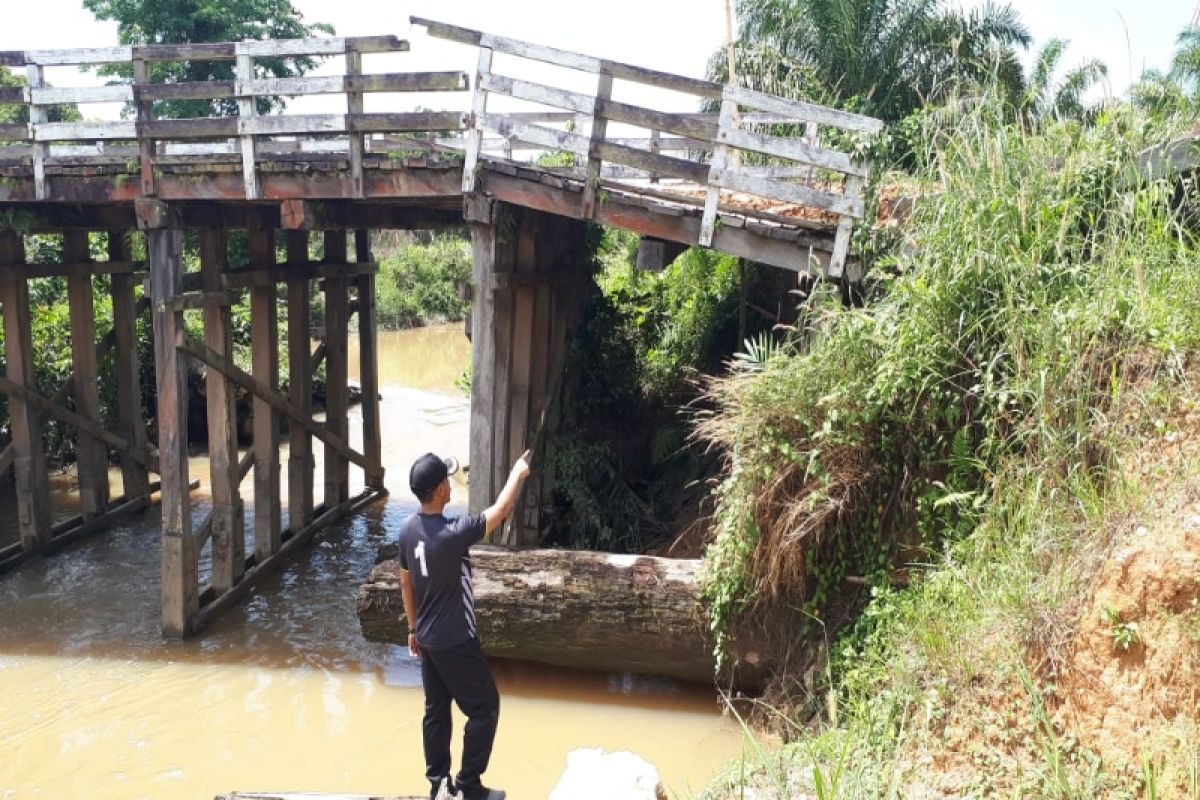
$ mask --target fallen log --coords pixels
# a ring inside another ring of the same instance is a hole
[[[698,575],[702,561],[561,550],[515,550],[479,545],[472,550],[477,628],[485,649],[490,655],[567,667],[616,672],[633,672],[699,682],[715,680],[712,638],[701,609]],[[394,544],[382,549],[379,561],[357,595],[356,606],[364,638],[373,641],[406,644],[408,632],[402,602]],[[766,673],[762,648],[739,644],[736,664],[724,671],[721,680],[749,690],[760,686]]]

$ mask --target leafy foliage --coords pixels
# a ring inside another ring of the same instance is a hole
[[[827,299],[797,346],[767,359],[765,366],[717,382],[710,393],[719,410],[701,431],[724,448],[729,468],[718,490],[718,535],[707,556],[706,595],[718,635],[734,636],[749,614],[796,607],[831,627],[812,626],[817,642],[839,634],[833,611],[854,602],[844,577],[856,576],[872,587],[855,625],[830,645],[829,687],[836,692],[827,736],[800,735],[815,748],[831,741],[849,747],[846,796],[880,796],[896,786],[899,746],[939,730],[957,696],[976,686],[1013,679],[1023,667],[1021,650],[1080,589],[1069,557],[1093,538],[1122,438],[1130,434],[1120,421],[1132,385],[1151,383],[1172,397],[1185,365],[1200,353],[1200,307],[1178,299],[1200,296],[1196,243],[1186,224],[1196,198],[1180,201],[1166,181],[1131,187],[1125,180],[1136,154],[1178,132],[1125,107],[1101,113],[1092,129],[1049,121],[1036,134],[1013,122],[999,92],[978,104],[928,113],[920,129],[928,193],[905,228],[908,239],[863,309],[835,313]],[[1003,774],[980,772],[988,789],[1009,795],[1083,797],[1111,784],[1090,759],[1057,736],[1045,712],[1042,683],[1026,675],[1023,709],[1004,707],[1044,768]],[[786,708],[805,717],[826,705],[788,683]],[[1114,625],[1114,642],[1133,644],[1137,633]]]
[[[434,235],[425,243],[410,241],[401,245],[389,254],[382,256],[377,281],[377,318],[381,326],[393,328],[408,328],[430,323],[461,320],[465,315],[470,304],[459,296],[459,284],[470,281],[471,273],[471,246],[460,231]]]

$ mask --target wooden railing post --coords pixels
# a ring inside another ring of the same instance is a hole
[[[144,413],[142,405],[141,378],[136,323],[138,314],[134,293],[135,279],[131,272],[114,273],[110,279],[113,316],[114,379],[117,386],[119,428],[118,433],[128,441],[133,449],[142,452],[147,451],[147,438]],[[122,450],[119,454],[122,473],[124,496],[128,500],[147,494],[149,482],[148,472],[144,466]],[[109,231],[108,236],[108,252],[110,261],[128,261],[132,259],[125,231]]]
[[[209,368],[205,373],[205,384],[212,505],[212,586],[218,594],[230,590],[244,574],[244,525],[239,488],[235,388],[225,376]],[[203,229],[200,236],[200,262],[202,287],[207,293],[223,290],[222,274],[227,268],[227,246],[226,231],[219,229]],[[223,356],[232,357],[232,317],[230,307],[212,305],[203,308],[204,340],[207,346]]]
[[[280,475],[279,452],[279,417],[269,403],[255,397],[253,405],[255,554],[257,563],[261,563],[278,551],[281,544]],[[251,335],[253,376],[274,391],[279,388],[278,327],[275,283],[269,283],[251,288]],[[255,230],[250,232],[250,260],[253,268],[272,269],[275,261],[274,230]]]
[[[698,242],[701,246],[710,247],[714,236],[721,191],[719,183],[722,173],[728,168],[730,148],[722,140],[725,133],[733,128],[733,119],[736,103],[726,92],[722,99],[719,116],[717,144],[714,149],[708,182],[708,186]]]
[[[364,176],[363,169],[364,135],[354,131],[352,125],[348,125],[349,157],[349,165],[353,196],[359,198],[364,197]],[[362,54],[349,43],[345,58],[346,62],[346,76],[353,77],[362,75]],[[347,110],[349,115],[359,115],[365,113],[364,97],[361,91],[349,91],[347,95]]]
[[[29,116],[33,174],[36,200],[46,200],[49,196],[48,186],[45,170],[45,162],[49,152],[49,143],[37,141],[38,126],[48,121],[48,110],[46,106],[33,101],[33,91],[45,87],[44,66],[37,64],[27,64],[26,69],[27,90],[29,94]]]
[[[829,267],[829,277],[836,279],[846,276],[854,283],[861,278],[860,274],[855,276],[845,275],[850,240],[855,220],[850,215],[842,215],[839,220]],[[860,197],[863,180],[859,176],[851,175],[846,177],[844,188],[844,196],[855,201]]]
[[[96,357],[95,315],[91,272],[79,267],[68,275],[68,290],[74,383],[74,404],[77,414],[95,422],[100,420],[98,368]],[[82,516],[86,520],[105,512],[109,497],[107,450],[103,442],[82,431],[77,431],[77,468]],[[76,230],[65,233],[63,255],[66,263],[82,265],[90,262],[88,233]]]
[[[143,127],[154,121],[153,102],[137,100],[135,104],[138,129],[138,144],[141,194],[146,197],[156,196],[156,186],[153,163],[153,157],[155,150],[155,142],[142,132]],[[133,62],[133,73],[135,100],[141,88],[149,85],[151,81],[149,63],[143,58],[135,58]]]
[[[22,545],[26,551],[39,551],[49,543],[51,532],[48,480],[40,417],[34,408],[19,397],[11,396],[8,401],[14,458],[18,525]],[[28,281],[11,270],[4,270],[0,283],[0,300],[3,304],[3,318],[5,338],[6,378],[21,386],[35,387]],[[25,262],[25,254],[22,235],[10,230],[0,231],[0,265],[19,265]]]
[[[462,190],[464,194],[471,194],[476,190],[477,173],[483,138],[482,116],[486,113],[487,99],[487,92],[482,85],[484,77],[491,72],[493,52],[492,48],[480,47],[472,103],[471,127],[467,134],[466,148],[463,169]]]
[[[310,348],[310,289],[308,280],[292,279],[287,282],[288,305],[289,399],[309,419],[312,415],[312,372]],[[314,501],[313,497],[314,471],[311,435],[298,425],[289,425],[288,485],[289,489],[289,526],[292,531],[298,531],[306,527],[312,520]],[[299,267],[308,263],[308,231],[287,231],[287,263],[289,267]]]
[[[147,233],[157,382],[157,412],[162,501],[162,609],[164,634],[171,636],[184,636],[190,632],[199,608],[197,562],[188,495],[189,480],[187,456],[187,384],[184,360],[176,346],[183,332],[182,311],[170,308],[164,301],[180,293],[183,274],[182,231],[178,229],[152,229]]]
[[[613,75],[603,71],[599,76],[594,109],[591,122],[591,133],[589,139],[589,152],[581,205],[581,218],[590,219],[594,216],[597,193],[600,185],[602,161],[601,150],[606,138],[607,119],[600,115],[601,106],[611,98]]]
[[[246,199],[258,199],[259,191],[256,169],[255,136],[245,133],[247,124],[257,116],[256,97],[244,94],[246,89],[245,85],[254,79],[254,59],[245,49],[246,43],[239,43],[237,47],[236,64],[236,76],[238,81],[242,83],[242,88],[238,95],[238,121],[239,129],[242,133],[240,141],[243,169],[244,192]]]

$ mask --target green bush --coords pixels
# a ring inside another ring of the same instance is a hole
[[[943,717],[955,697],[981,675],[1020,674],[1023,647],[1053,609],[1067,608],[1084,580],[1069,558],[1095,532],[1127,432],[1116,417],[1132,385],[1149,381],[1166,397],[1200,348],[1200,283],[1195,240],[1186,223],[1195,202],[1164,181],[1137,186],[1129,171],[1139,151],[1168,139],[1171,132],[1120,107],[1101,116],[1094,127],[1049,126],[1036,137],[1006,123],[998,103],[982,102],[968,109],[924,116],[925,194],[905,228],[907,247],[876,276],[869,307],[844,313],[827,300],[803,340],[753,370],[713,385],[711,396],[720,410],[701,430],[726,452],[730,470],[717,492],[719,535],[707,554],[705,594],[714,627],[724,642],[754,613],[791,606],[818,620],[848,603],[846,576],[864,577],[875,587],[855,625],[831,646],[830,686],[839,692],[831,737],[846,737],[859,784],[841,797],[886,794],[897,743]],[[1047,759],[1060,759],[1049,726],[1038,721]],[[908,588],[892,588],[902,566]],[[1035,700],[1043,689],[1033,679],[1026,684]],[[839,633],[812,625],[815,638]],[[1082,776],[1068,780],[1086,797]],[[1023,789],[1044,797],[1045,786],[1031,785]]]
[[[397,328],[416,327],[430,323],[462,320],[470,304],[459,297],[459,284],[471,280],[471,250],[469,241],[457,232],[436,235],[428,244],[409,242],[382,258],[377,283],[377,319],[380,327]]]

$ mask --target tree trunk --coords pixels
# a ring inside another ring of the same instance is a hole
[[[561,550],[516,550],[479,546],[472,549],[477,629],[486,651],[493,656],[604,671],[628,671],[708,683],[715,679],[712,639],[701,607],[698,577],[701,561]],[[365,639],[401,644],[407,642],[407,628],[399,585],[399,568],[393,544],[380,551],[381,560],[358,593],[356,607]],[[761,648],[741,646],[737,666],[720,677],[746,689],[760,686],[765,672]]]

